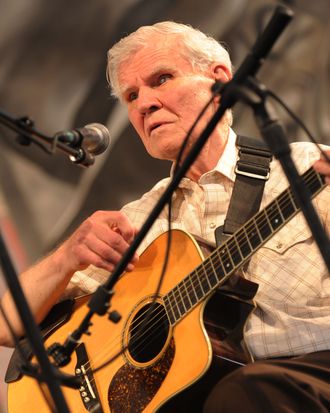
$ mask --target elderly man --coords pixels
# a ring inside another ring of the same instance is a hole
[[[254,255],[245,274],[246,279],[260,284],[256,299],[257,308],[247,321],[244,337],[249,351],[256,362],[240,367],[203,393],[196,391],[197,397],[187,411],[223,412],[243,411],[254,412],[325,412],[330,410],[330,278],[313,239],[302,217],[299,213]],[[211,87],[215,80],[226,82],[232,78],[231,63],[227,52],[217,41],[188,26],[171,22],[164,22],[142,27],[116,44],[109,51],[108,76],[114,93],[127,108],[129,118],[150,156],[175,162],[190,127],[211,97]],[[127,205],[120,212],[99,211],[86,220],[58,249],[21,275],[21,281],[38,323],[44,318],[54,304],[64,295],[92,292],[116,266],[171,178],[165,178],[140,199]],[[200,154],[175,192],[172,203],[172,227],[184,230],[194,236],[206,255],[215,248],[214,229],[223,224],[228,207],[235,177],[234,171],[237,157],[236,136],[231,127],[231,113],[227,112],[215,129]],[[309,143],[297,143],[292,145],[293,156],[302,172],[312,165],[330,179],[330,167],[325,160],[319,158],[318,150]],[[262,206],[267,204],[287,187],[277,160],[271,163],[271,173],[263,194]],[[140,247],[139,254],[167,229],[167,211],[163,211]],[[192,133],[184,152],[183,158],[219,105],[219,97],[214,97],[205,114]],[[328,187],[316,197],[316,204],[322,223],[329,229],[328,209],[330,194]],[[23,334],[22,329],[10,298],[5,296],[3,303],[18,334]],[[10,345],[12,340],[2,320],[0,343]],[[136,254],[126,269],[131,272],[140,259]],[[190,338],[194,341],[194,330]]]

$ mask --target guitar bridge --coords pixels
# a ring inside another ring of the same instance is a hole
[[[95,381],[90,364],[85,346],[82,342],[75,350],[77,358],[77,362],[75,370],[75,375],[79,377],[81,381],[81,385],[79,389],[80,395],[85,408],[88,412],[97,413],[104,413],[96,386]]]

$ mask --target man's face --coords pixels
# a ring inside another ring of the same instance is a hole
[[[122,64],[119,69],[119,82],[123,101],[127,104],[129,119],[141,138],[149,154],[155,158],[171,160],[175,160],[184,138],[203,107],[211,96],[210,89],[215,80],[210,67],[210,73],[204,74],[195,72],[190,63],[180,55],[179,50],[182,46],[172,41],[167,41],[162,37],[150,40],[150,45],[143,48]],[[192,135],[191,142],[195,140],[199,135],[206,123],[205,119]],[[215,109],[213,105],[209,112],[208,119]]]

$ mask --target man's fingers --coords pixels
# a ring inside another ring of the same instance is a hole
[[[110,211],[98,211],[88,218],[66,242],[62,246],[61,251],[66,251],[65,255],[71,259],[66,260],[68,267],[73,270],[80,268],[84,268],[91,264],[110,271],[118,264],[127,250],[136,233],[136,228],[132,226],[128,218],[120,212]],[[127,270],[132,270],[139,258],[136,252],[128,265]]]

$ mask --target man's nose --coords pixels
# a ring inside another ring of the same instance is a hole
[[[161,108],[162,106],[161,102],[158,97],[157,91],[155,89],[148,87],[141,87],[139,90],[137,101],[137,109],[138,109],[140,113],[144,115],[155,111]]]

